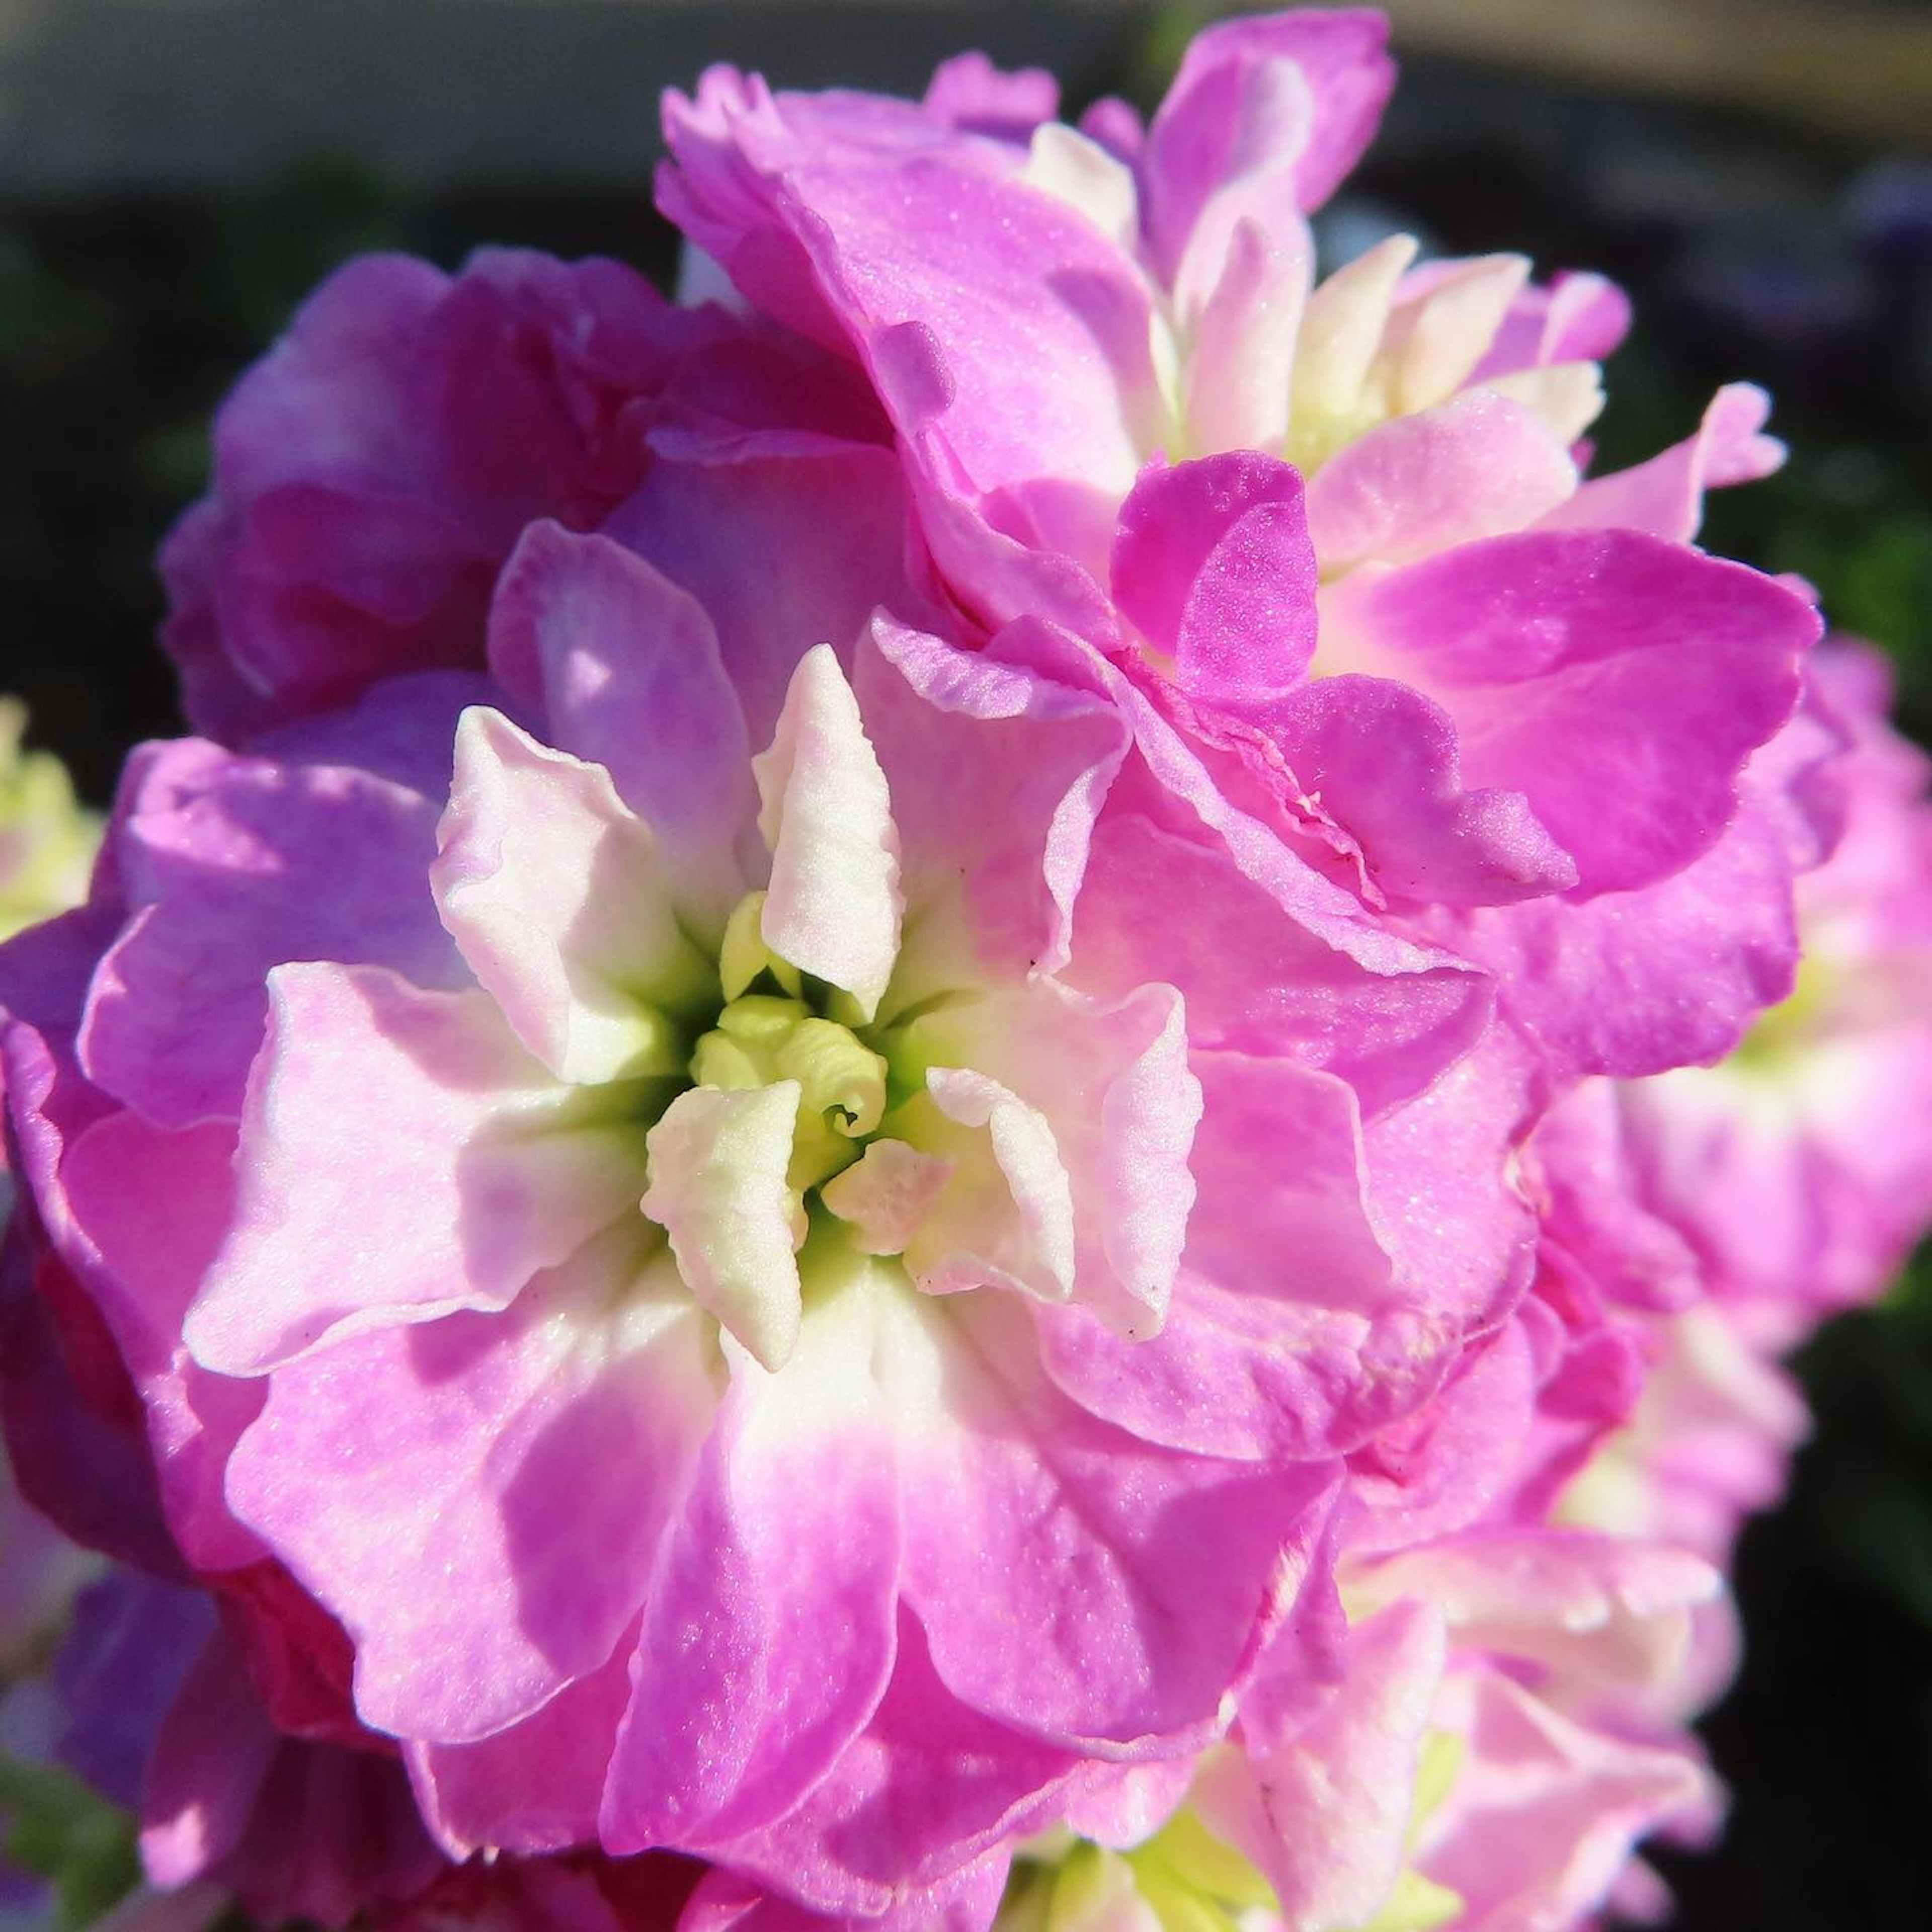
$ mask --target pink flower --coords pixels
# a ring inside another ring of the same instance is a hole
[[[1100,1763],[1172,1756],[1203,1744],[1293,1597],[1282,1566],[1313,1550],[1345,1450],[1418,1402],[1520,1278],[1531,1227],[1501,1166],[1523,1106],[1510,1073],[1445,1071],[1486,1023],[1480,980],[1448,957],[1324,910],[1320,893],[1172,812],[1101,665],[1036,623],[971,654],[887,622],[778,662],[727,651],[710,612],[627,548],[539,524],[518,544],[490,614],[490,684],[444,674],[398,680],[238,756],[195,741],[151,748],[129,775],[96,902],[5,962],[9,1080],[44,1282],[70,1276],[145,1409],[172,1539],[235,1606],[277,1720],[329,1738],[396,1738],[431,1828],[448,1850],[674,1847],[722,1859],[825,1912],[873,1916],[965,1870]]]
[[[1087,1932],[1171,1924],[1251,1925],[1276,1932],[1419,1932],[1449,1924],[1493,1932],[1569,1932],[1602,1905],[1642,1834],[1708,1816],[1714,1794],[1694,1752],[1682,1742],[1633,1735],[1617,1716],[1618,1700],[1670,1680],[1688,1641],[1690,1612],[1717,1590],[1717,1576],[1695,1559],[1662,1548],[1543,1529],[1466,1534],[1344,1569],[1352,1617],[1327,1694],[1263,1672],[1245,1700],[1232,1739],[1203,1756],[1186,1792],[1171,1790],[1149,1824],[1117,1803],[1113,1819],[1094,1818],[1084,1844],[1045,1840],[1022,1850],[1002,1932]]]
[[[670,106],[662,194],[724,306],[672,308],[617,266],[486,254],[455,277],[386,257],[334,278],[223,412],[213,489],[170,542],[170,644],[202,737],[144,747],[130,762],[86,905],[0,948],[0,1065],[21,1203],[0,1274],[4,1414],[23,1493],[200,1619],[146,1732],[142,1844],[151,1876],[323,1919],[616,1931],[678,1910],[684,1932],[1047,1932],[1261,1916],[1282,1929],[1569,1928],[1602,1907],[1645,1834],[1707,1824],[1714,1796],[1677,1724],[1704,1684],[1726,1526],[1762,1486],[1763,1448],[1697,1372],[1701,1309],[1793,1306],[1732,1225],[1802,1168],[1831,1292],[1874,1268],[1838,1209],[1887,1195],[1886,1256],[1932,1214],[1922,1136],[1870,1158],[1847,1144],[1834,1070],[1910,1054],[1922,776],[1869,726],[1837,854],[1840,695],[1798,700],[1817,616],[1802,592],[1694,548],[1703,491],[1775,464],[1756,392],[1724,391],[1690,440],[1634,471],[1588,478],[1582,446],[1626,304],[1596,277],[1534,284],[1518,258],[1420,265],[1396,242],[1316,282],[1305,220],[1366,144],[1392,77],[1376,16],[1306,11],[1210,28],[1145,129],[1118,102],[1061,126],[1047,77],[950,63],[921,102],[782,94],[723,70]],[[1792,983],[1794,884],[1842,977],[1767,1023],[1832,1070],[1755,1111],[1736,1098],[1756,1056],[1705,1072]],[[1605,1460],[1633,1413],[1639,1504],[1622,1534],[1551,1525]]]
[[[164,640],[181,670],[186,710],[197,728],[229,741],[351,698],[374,679],[414,670],[482,666],[484,622],[496,575],[524,530],[541,519],[594,529],[626,505],[628,539],[700,595],[735,584],[728,601],[742,603],[746,559],[786,570],[794,599],[808,591],[808,574],[770,542],[770,524],[808,501],[835,519],[856,491],[873,502],[891,490],[885,428],[860,386],[806,346],[710,313],[672,308],[630,269],[610,260],[566,264],[527,252],[484,250],[453,278],[404,256],[366,256],[343,268],[310,298],[274,351],[243,379],[217,418],[213,491],[183,518],[161,556],[172,608]],[[856,524],[836,538],[852,560],[878,559],[870,594],[886,596],[891,562]],[[728,494],[735,506],[722,549],[702,505]]]
[[[956,599],[990,627],[1028,611],[1051,615],[1107,652],[1207,755],[1217,784],[1294,849],[1378,909],[1447,908],[1442,934],[1518,982],[1516,1016],[1564,1078],[1578,1071],[1646,1072],[1721,1050],[1789,981],[1792,955],[1762,926],[1714,934],[1705,911],[1752,860],[1748,833],[1730,834],[1742,765],[1790,714],[1816,619],[1790,591],[1689,548],[1706,484],[1760,475],[1778,460],[1756,392],[1726,391],[1693,440],[1634,472],[1583,482],[1572,445],[1600,401],[1594,364],[1624,326],[1622,298],[1593,277],[1532,289],[1518,257],[1408,268],[1412,247],[1391,243],[1314,286],[1305,217],[1366,145],[1391,78],[1378,16],[1309,11],[1226,22],[1202,34],[1145,132],[1115,103],[1076,130],[1041,116],[1030,130],[958,120],[944,70],[927,104],[781,94],[722,68],[669,106],[661,203],[755,305],[861,364],[902,436],[926,539]],[[1636,973],[1625,950],[1642,952],[1651,989],[1619,1022]]]
[[[1842,643],[1820,655],[1814,671],[1826,716],[1842,719],[1850,748],[1826,772],[1842,789],[1843,832],[1826,858],[1798,880],[1796,908],[1804,957],[1796,992],[1761,1021],[1738,1053],[1715,1067],[1682,1070],[1621,1090],[1624,1130],[1643,1203],[1690,1245],[1711,1286],[1748,1332],[1776,1346],[1792,1342],[1829,1310],[1874,1298],[1888,1285],[1932,1215],[1932,818],[1924,758],[1886,723],[1890,682],[1875,652]]]

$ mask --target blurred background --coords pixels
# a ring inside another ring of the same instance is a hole
[[[0,0],[0,685],[28,700],[36,740],[59,751],[97,803],[133,741],[178,728],[168,669],[151,644],[160,610],[152,552],[205,476],[209,411],[319,277],[355,251],[406,247],[450,267],[484,241],[622,256],[668,284],[674,244],[650,202],[657,92],[726,58],[790,85],[856,84],[916,93],[936,59],[968,46],[1060,73],[1071,109],[1109,92],[1150,105],[1188,36],[1222,8],[1030,0]],[[1634,340],[1612,361],[1600,460],[1614,468],[1687,434],[1718,382],[1746,378],[1771,388],[1792,459],[1780,478],[1713,501],[1711,547],[1816,582],[1834,620],[1894,652],[1907,728],[1932,734],[1932,6],[1899,0],[1392,0],[1402,80],[1380,142],[1324,225],[1336,258],[1400,225],[1451,253],[1504,248],[1616,275],[1637,300]],[[1787,1507],[1747,1534],[1738,1574],[1751,1647],[1742,1680],[1704,1729],[1736,1802],[1728,1838],[1708,1856],[1661,1854],[1689,1932],[1923,1932],[1932,1922],[1932,1276],[1922,1268],[1884,1306],[1835,1324],[1799,1363],[1819,1419]]]

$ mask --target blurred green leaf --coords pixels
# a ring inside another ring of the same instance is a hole
[[[0,1753],[0,1805],[9,1822],[4,1852],[10,1863],[48,1880],[56,1894],[59,1932],[78,1932],[92,1924],[135,1886],[140,1876],[133,1821],[127,1814],[101,1799],[74,1776],[58,1767],[28,1763]]]

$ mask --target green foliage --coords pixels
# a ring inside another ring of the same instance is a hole
[[[73,1776],[57,1767],[29,1764],[0,1753],[0,1810],[9,1824],[3,1850],[8,1863],[47,1880],[55,1894],[58,1932],[76,1932],[94,1924],[135,1886],[140,1877],[133,1822],[125,1814],[100,1798]]]

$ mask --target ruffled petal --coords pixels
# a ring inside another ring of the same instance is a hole
[[[850,686],[830,645],[818,645],[800,661],[771,748],[752,761],[762,802],[759,827],[772,854],[771,876],[760,918],[765,942],[780,958],[853,994],[865,1020],[872,1018],[892,975],[904,904],[890,794]]]
[[[272,976],[269,1035],[252,1078],[242,1133],[236,1226],[186,1318],[185,1334],[195,1359],[226,1374],[260,1374],[347,1335],[376,1327],[430,1320],[460,1309],[502,1309],[539,1269],[556,1265],[634,1206],[644,1184],[642,1129],[624,1118],[625,1088],[604,1088],[587,1100],[556,1082],[519,1045],[484,993],[422,994],[382,970],[314,964],[280,967]]]
[[[700,1317],[662,1256],[650,1262],[646,1231],[621,1231],[532,1281],[511,1312],[363,1334],[274,1374],[263,1414],[235,1450],[227,1485],[232,1504],[344,1622],[356,1642],[358,1712],[375,1729],[412,1738],[455,1744],[482,1738],[527,1714],[602,1664],[640,1612],[665,1526],[672,1521],[716,1399],[712,1345]]]
[[[520,1040],[562,1081],[585,1085],[629,1078],[682,1078],[689,1047],[680,1016],[693,1016],[716,998],[716,970],[684,932],[658,844],[646,824],[625,808],[604,770],[539,745],[498,712],[478,706],[465,713],[458,734],[455,776],[430,878],[443,922]]]

